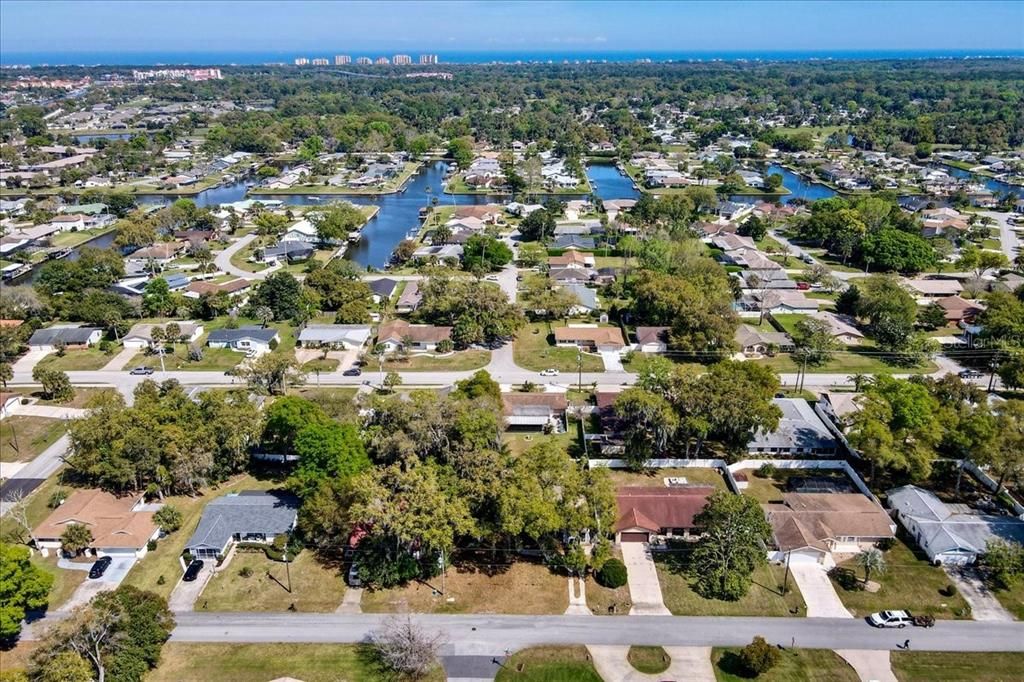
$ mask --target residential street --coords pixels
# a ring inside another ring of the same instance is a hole
[[[259,272],[254,272],[241,269],[233,265],[230,261],[232,256],[246,247],[258,237],[257,233],[252,233],[239,239],[217,254],[214,261],[217,268],[222,271],[240,277],[244,277],[250,279],[263,279],[273,272],[275,268],[268,268]]]
[[[996,222],[998,226],[1001,249],[1007,257],[1012,263],[1017,254],[1017,250],[1021,245],[1021,241],[1017,234],[1011,227],[1007,221],[1010,214],[991,211],[979,211],[979,214],[990,218]]]

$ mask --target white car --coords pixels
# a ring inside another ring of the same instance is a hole
[[[556,369],[547,369],[539,373],[541,376],[550,377],[558,376],[560,372]]]
[[[872,626],[880,628],[903,628],[914,623],[914,619],[909,612],[900,610],[884,611],[871,614],[867,619]]]
[[[485,280],[487,281],[491,281],[495,282],[499,281],[499,279],[497,275],[492,274],[490,275],[485,276]]]

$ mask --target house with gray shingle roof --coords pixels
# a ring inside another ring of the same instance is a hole
[[[271,544],[278,535],[289,533],[295,526],[299,504],[297,497],[287,493],[258,491],[244,491],[237,493],[232,493],[214,500],[207,505],[196,529],[185,548],[195,558],[213,558],[226,553],[233,542],[256,542]]]

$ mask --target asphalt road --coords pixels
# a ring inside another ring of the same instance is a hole
[[[747,644],[758,634],[774,644],[807,648],[893,650],[910,638],[912,650],[961,651],[1024,651],[1024,622],[939,621],[934,628],[875,629],[860,619],[750,618],[652,616],[629,619],[628,624],[615,617],[462,615],[419,615],[412,618],[427,630],[443,633],[448,643],[442,652],[446,655],[498,655],[530,646],[567,644],[693,646],[738,646]],[[171,639],[182,642],[270,642],[353,643],[365,641],[388,616],[373,614],[207,613],[176,613],[177,623]]]

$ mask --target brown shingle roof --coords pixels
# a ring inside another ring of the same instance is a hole
[[[787,493],[782,495],[785,503],[764,505],[768,520],[773,529],[776,544],[780,550],[787,551],[809,547],[827,549],[827,541],[843,537],[868,538],[893,537],[892,522],[888,515],[871,499],[858,493]]]
[[[689,486],[687,487],[622,487],[617,490],[616,498],[619,516],[615,526],[615,532],[637,527],[655,531],[665,528],[695,528],[694,518],[706,505],[708,497],[716,491],[713,486]]]
[[[521,414],[525,411],[529,411],[533,408],[548,408],[551,412],[560,413],[567,409],[567,401],[565,393],[509,393],[502,395],[503,414],[509,416]]]
[[[129,548],[138,549],[144,546],[156,531],[152,512],[135,512],[131,511],[139,499],[139,495],[120,497],[96,489],[75,491],[33,531],[33,536],[40,539],[55,539],[60,537],[69,524],[79,524],[87,526],[93,534],[93,541],[90,546],[96,548]]]
[[[643,345],[650,343],[666,342],[669,327],[637,327],[635,334],[637,343]]]
[[[377,339],[378,343],[388,341],[401,342],[406,336],[416,343],[435,343],[451,338],[452,327],[421,324],[414,325],[404,320],[394,319],[381,325],[378,330]]]
[[[600,345],[612,345],[625,346],[620,329],[616,327],[559,327],[554,330],[555,341],[585,342]]]

